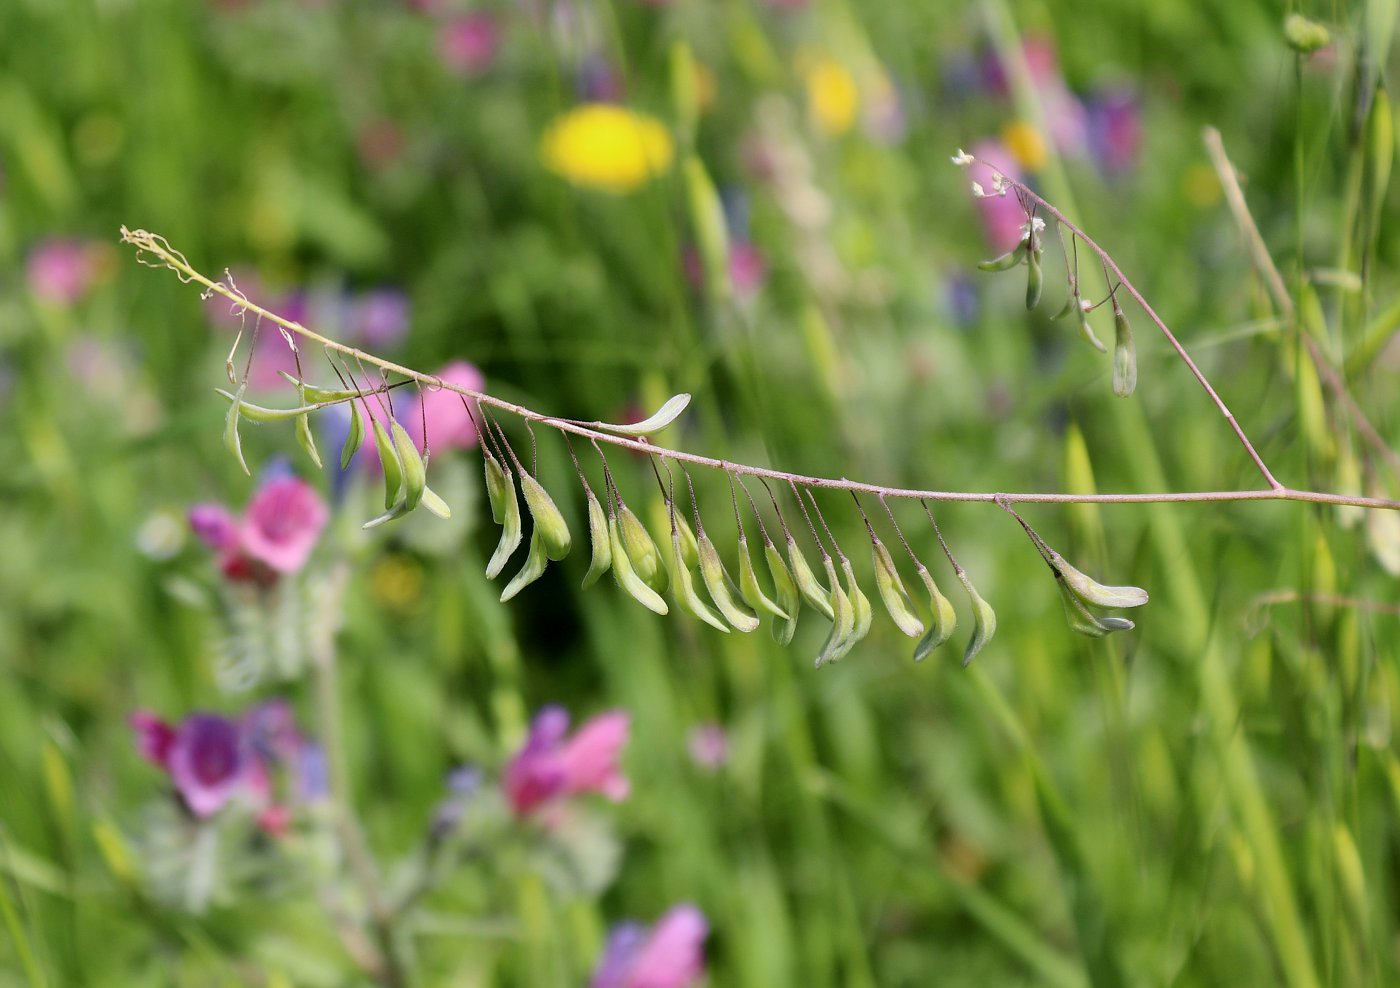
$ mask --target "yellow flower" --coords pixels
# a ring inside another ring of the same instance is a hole
[[[540,153],[544,166],[573,184],[619,194],[632,191],[669,169],[674,156],[673,142],[667,128],[658,119],[611,104],[584,104],[554,120],[541,138]]]
[[[1025,121],[1017,120],[1005,126],[1001,134],[1002,141],[1018,164],[1027,171],[1036,172],[1044,168],[1048,160],[1048,150],[1045,140],[1039,131],[1031,124]]]
[[[853,75],[841,64],[829,56],[822,55],[811,58],[805,65],[804,76],[809,112],[817,127],[828,136],[836,136],[849,131],[856,121],[860,101],[858,89]]]

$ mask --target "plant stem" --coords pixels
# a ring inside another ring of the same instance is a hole
[[[324,606],[325,615],[308,642],[309,663],[313,672],[315,706],[319,733],[326,752],[332,818],[338,840],[352,875],[366,901],[369,921],[379,952],[376,979],[386,988],[405,988],[408,982],[393,930],[393,909],[382,894],[377,869],[353,813],[346,767],[342,717],[336,678],[335,624],[330,616],[335,607]],[[343,563],[327,577],[323,593],[338,604],[348,574],[348,568]]]
[[[445,389],[542,425],[668,460],[814,488],[849,491],[880,497],[934,501],[1006,503],[1125,504],[1259,501],[1295,501],[1400,511],[1400,501],[1288,488],[1274,479],[1222,401],[1168,329],[1107,254],[1048,203],[1026,190],[1035,200],[1093,249],[1122,281],[1122,286],[1167,336],[1222,411],[1270,484],[1268,489],[1106,494],[1072,494],[1048,492],[967,492],[900,488],[840,479],[811,476],[733,462],[659,446],[647,441],[597,430],[579,422],[553,417],[480,391],[465,388],[333,340],[269,311],[197,271],[161,238],[142,230],[122,230],[123,240],[156,257],[187,282],[196,282],[266,319],[321,346],[410,379],[431,390]]]

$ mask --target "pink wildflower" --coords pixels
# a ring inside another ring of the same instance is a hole
[[[708,923],[698,908],[688,903],[671,908],[650,930],[634,922],[619,924],[611,933],[602,958],[591,982],[591,988],[688,988],[704,977],[705,967],[702,946],[708,932]]]
[[[545,805],[575,794],[597,791],[613,801],[621,801],[629,792],[629,782],[619,771],[618,758],[629,734],[630,718],[626,711],[614,710],[603,713],[586,722],[570,739],[565,737],[569,724],[569,715],[563,708],[550,705],[537,714],[525,744],[507,766],[503,782],[507,797],[517,815],[524,816]]]
[[[712,771],[723,765],[729,758],[729,739],[722,725],[713,723],[697,725],[689,733],[687,740],[687,748],[691,759],[697,766]]]
[[[455,74],[466,76],[476,76],[486,71],[494,60],[500,44],[500,31],[495,19],[489,13],[477,12],[452,19],[442,24],[438,34],[438,56],[444,67]]]
[[[45,302],[70,305],[82,298],[90,289],[97,273],[96,252],[91,244],[75,240],[52,239],[42,242],[31,251],[26,262],[26,278],[31,292],[39,299]]]
[[[229,579],[269,583],[279,574],[294,572],[303,567],[328,520],[328,510],[315,489],[296,477],[280,476],[266,482],[257,491],[240,520],[221,504],[203,503],[192,506],[188,513],[190,526],[196,536],[217,554],[220,568]]]

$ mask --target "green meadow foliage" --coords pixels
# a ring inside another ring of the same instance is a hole
[[[1400,977],[1396,815],[1400,813],[1400,512],[1300,499],[1103,503],[1095,495],[1257,490],[1263,470],[1294,490],[1385,500],[1400,498],[1400,239],[1395,227],[1394,2],[1298,6],[1112,0],[603,0],[16,0],[0,5],[0,958],[0,987],[74,985],[967,986],[1390,985]],[[785,474],[990,497],[936,502],[788,482]],[[1134,294],[1140,291],[1219,395],[1204,391]],[[989,498],[998,492],[1072,495],[1057,504]]]

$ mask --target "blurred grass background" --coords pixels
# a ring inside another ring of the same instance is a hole
[[[355,984],[306,890],[244,899],[195,918],[153,904],[124,864],[157,782],[129,741],[129,711],[231,707],[214,678],[217,619],[173,592],[208,568],[196,549],[152,551],[153,527],[198,499],[243,503],[251,485],[221,447],[220,366],[229,344],[193,291],[115,246],[120,224],[159,231],[208,274],[232,267],[251,296],[307,306],[307,323],[334,337],[350,330],[334,300],[401,292],[412,316],[387,355],[429,371],[456,357],[478,364],[494,393],[561,416],[612,419],[686,389],[697,403],[667,442],[711,456],[896,485],[975,490],[1184,490],[1253,486],[1252,468],[1197,387],[1139,318],[1140,388],[1127,402],[1111,395],[1107,363],[1049,319],[1063,290],[1052,276],[1043,311],[1025,314],[1016,277],[977,274],[990,249],[952,151],[1019,132],[1022,170],[1110,251],[1189,347],[1285,483],[1400,493],[1329,403],[1308,429],[1313,398],[1220,196],[1199,132],[1219,127],[1280,269],[1317,287],[1329,351],[1348,364],[1352,393],[1392,444],[1397,431],[1395,226],[1384,181],[1395,147],[1368,139],[1369,82],[1389,72],[1392,4],[1090,0],[498,3],[14,0],[0,6],[0,798],[0,985]],[[968,671],[946,649],[918,667],[887,620],[839,666],[810,669],[824,630],[809,615],[790,648],[644,612],[609,584],[579,594],[580,551],[507,607],[480,573],[494,535],[464,489],[465,540],[449,554],[406,535],[358,545],[341,671],[353,782],[373,847],[389,862],[412,850],[455,764],[499,765],[541,703],[632,711],[631,799],[614,811],[627,843],[620,881],[598,902],[560,901],[524,872],[501,901],[464,878],[436,892],[411,939],[425,984],[584,984],[608,923],[694,899],[712,920],[712,985],[1392,985],[1400,975],[1396,588],[1383,530],[1300,504],[1027,509],[1040,533],[1088,572],[1152,592],[1135,632],[1089,643],[1066,630],[1051,580],[1012,519],[989,506],[947,506],[939,523],[1001,620],[996,640]],[[697,150],[763,271],[733,304],[714,304],[685,275],[693,232],[677,167],[621,196],[573,186],[543,167],[538,143],[553,119],[585,101],[616,100],[674,127],[667,52],[681,38],[704,68]],[[1088,103],[1117,94],[1141,128],[1125,161],[1044,141],[1044,102],[1056,85]],[[70,299],[36,291],[33,257],[54,239],[81,244],[89,281]],[[1282,19],[1295,8],[1330,24],[1335,44],[1301,63],[1283,42]],[[731,759],[712,774],[689,761],[686,731],[709,721],[728,729]],[[542,474],[582,531],[564,450],[541,436]],[[1000,84],[997,62],[1026,49],[1058,53],[1052,74]],[[833,496],[822,506],[863,573],[860,519]],[[724,479],[696,475],[710,528],[729,535]],[[611,465],[634,504],[649,503],[650,470],[620,453]],[[1352,603],[1253,604],[1274,590],[1339,595]],[[244,437],[259,463],[292,445],[270,428]],[[935,547],[913,511],[896,509],[927,563]],[[475,41],[452,48],[448,26],[478,16]]]

